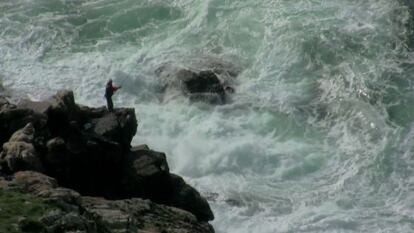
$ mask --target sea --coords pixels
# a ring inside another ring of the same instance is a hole
[[[138,120],[138,131],[133,141],[133,145],[146,144],[152,149],[166,153],[171,172],[181,175],[207,198],[215,215],[215,220],[211,222],[217,233],[414,233],[414,70],[413,3],[409,0],[0,0],[0,80],[10,98],[44,99],[61,89],[73,89],[77,103],[95,107],[105,105],[104,90],[108,78],[123,87],[113,97],[115,107],[134,107]],[[156,71],[165,66],[196,70],[225,70],[217,76],[223,79],[232,74],[230,83],[235,90],[226,104],[217,105],[191,101],[179,92],[165,92]]]

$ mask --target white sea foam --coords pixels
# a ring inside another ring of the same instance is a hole
[[[104,105],[103,88],[109,77],[124,88],[114,96],[115,106],[135,107],[139,121],[138,133],[133,142],[137,144],[145,143],[154,149],[166,152],[171,170],[179,174],[208,197],[216,216],[213,224],[217,232],[226,233],[322,232],[411,232],[414,228],[412,198],[414,165],[411,161],[414,150],[413,137],[413,58],[406,47],[408,10],[397,1],[381,0],[285,1],[224,1],[220,0],[118,1],[109,0],[31,1],[0,1],[0,71],[5,87],[20,95],[36,99],[43,98],[62,88],[74,89],[78,102],[94,106]],[[201,70],[218,66],[240,74],[232,82],[237,90],[230,103],[222,106],[192,103],[176,92],[163,96],[155,70],[166,64]]]

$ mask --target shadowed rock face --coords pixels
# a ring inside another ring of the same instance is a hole
[[[123,170],[124,174],[122,182],[126,193],[134,193],[141,197],[151,199],[158,203],[169,205],[186,210],[194,214],[199,220],[206,221],[214,219],[214,216],[206,199],[201,196],[198,191],[189,185],[180,177],[174,174],[169,173],[169,168],[167,163],[165,154],[151,150],[146,146],[134,147],[127,156]]]
[[[0,130],[4,129],[0,143],[4,144],[0,157],[0,172],[4,174],[12,174],[20,171],[29,170],[41,172],[56,179],[61,186],[75,190],[83,195],[103,197],[110,199],[145,198],[155,202],[183,209],[192,213],[200,221],[208,221],[214,218],[213,214],[206,200],[193,188],[185,183],[181,177],[170,174],[165,154],[151,150],[148,146],[131,147],[130,143],[137,130],[137,122],[134,109],[124,108],[117,109],[113,112],[109,112],[104,108],[91,108],[77,105],[74,100],[72,91],[61,91],[50,99],[41,102],[23,101],[16,105],[5,103],[0,107]]]

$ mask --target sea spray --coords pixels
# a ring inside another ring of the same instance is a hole
[[[4,85],[15,93],[28,94],[35,98],[49,95],[62,88],[74,89],[77,99],[89,105],[104,105],[104,86],[109,77],[124,88],[114,96],[114,105],[135,107],[139,121],[138,132],[134,144],[148,143],[154,149],[166,152],[172,171],[185,176],[187,180],[209,197],[216,216],[213,224],[217,232],[265,232],[412,232],[414,227],[412,201],[414,165],[411,161],[414,148],[412,137],[414,112],[413,67],[414,58],[409,49],[412,15],[404,1],[376,0],[293,1],[279,0],[271,1],[171,0],[165,1],[101,0],[51,1],[34,1],[0,1],[0,71],[4,78]],[[191,102],[183,96],[174,94],[164,97],[155,71],[166,64],[200,70],[223,66],[234,68],[236,76],[233,83],[236,90],[231,103],[219,106]]]

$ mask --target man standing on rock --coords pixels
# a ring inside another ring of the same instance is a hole
[[[112,82],[112,78],[111,80],[110,78],[106,85],[105,96],[105,97],[107,101],[107,107],[110,112],[114,111],[113,110],[113,107],[112,96],[117,90],[121,88],[121,86],[117,87],[118,86],[113,86]]]

